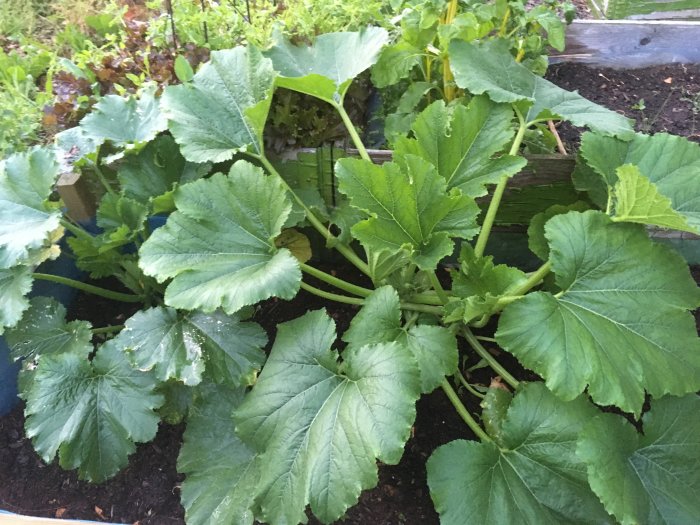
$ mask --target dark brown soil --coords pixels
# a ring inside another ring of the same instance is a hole
[[[546,77],[559,86],[569,90],[578,90],[581,95],[635,120],[637,130],[646,133],[667,132],[687,137],[691,140],[700,142],[700,65],[672,64],[636,70],[617,70],[592,68],[581,64],[571,64],[565,63],[551,66]],[[578,132],[569,126],[562,126],[562,137],[571,144],[577,144]]]

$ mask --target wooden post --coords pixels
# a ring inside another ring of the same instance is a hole
[[[62,174],[57,183],[56,189],[66,208],[66,215],[73,220],[77,222],[84,222],[89,220],[95,216],[96,208],[95,198],[89,190],[87,186],[78,173],[72,172]]]

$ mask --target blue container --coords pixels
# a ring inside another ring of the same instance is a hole
[[[4,338],[0,336],[0,417],[12,410],[19,400],[17,396],[17,375],[21,364],[12,362],[9,355],[9,348]],[[53,297],[67,307],[76,296],[77,291],[71,287],[41,280],[35,280],[30,296],[46,296]],[[73,260],[63,253],[57,260],[44,262],[37,268],[38,272],[56,275],[79,280],[83,279],[83,274],[75,265]]]

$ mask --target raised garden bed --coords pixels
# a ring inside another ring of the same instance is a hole
[[[376,457],[397,467],[382,466],[378,488],[365,492],[345,523],[437,523],[422,473],[427,455],[431,492],[444,523],[463,523],[465,500],[486,502],[480,513],[518,518],[522,501],[503,489],[503,503],[467,480],[488,475],[510,455],[526,461],[511,467],[534,514],[608,517],[639,513],[637,509],[620,509],[607,498],[620,488],[599,475],[610,463],[599,452],[613,448],[609,424],[635,441],[642,413],[695,408],[698,364],[692,349],[698,336],[690,312],[699,303],[683,259],[650,241],[640,223],[689,230],[692,214],[652,185],[636,167],[614,167],[615,195],[607,191],[600,210],[562,209],[533,229],[531,249],[544,262],[532,273],[492,265],[484,250],[507,179],[526,163],[518,157],[528,123],[552,119],[540,108],[526,120],[521,107],[534,103],[527,88],[539,85],[546,95],[536,100],[559,108],[564,117],[602,132],[590,140],[615,149],[615,135],[632,138],[628,121],[541,81],[511,58],[509,49],[458,42],[451,57],[460,87],[485,94],[449,115],[439,102],[424,110],[433,136],[461,161],[475,160],[451,141],[452,131],[487,113],[505,130],[476,159],[488,166],[488,182],[441,173],[426,151],[432,142],[419,134],[396,148],[396,163],[378,168],[356,139],[363,161],[344,158],[326,186],[325,166],[311,179],[299,174],[296,186],[309,184],[335,203],[336,177],[354,207],[350,232],[370,255],[365,263],[333,227],[326,227],[302,198],[291,191],[259,148],[263,101],[273,90],[272,59],[267,77],[258,52],[240,49],[215,55],[256,76],[254,97],[239,101],[235,90],[224,93],[237,121],[194,111],[222,94],[213,85],[243,79],[242,71],[206,66],[187,85],[167,89],[163,100],[172,120],[154,118],[145,136],[153,141],[138,162],[157,174],[167,156],[149,156],[152,151],[173,151],[173,139],[157,134],[168,127],[189,160],[208,170],[243,149],[272,175],[245,161],[232,165],[229,176],[219,174],[192,182],[169,199],[171,184],[147,195],[140,207],[115,191],[96,168],[108,193],[99,213],[106,228],[116,215],[127,226],[109,231],[104,254],[117,242],[138,242],[140,262],[116,273],[146,310],[133,315],[127,308],[105,318],[94,317],[102,309],[90,301],[70,314],[95,323],[81,325],[78,350],[37,357],[35,369],[27,370],[27,423],[44,457],[51,460],[59,449],[61,464],[101,481],[123,468],[133,443],[152,439],[160,417],[188,417],[180,468],[187,479],[150,462],[167,447],[172,454],[180,437],[178,427],[161,428],[170,445],[145,444],[118,478],[129,483],[142,467],[176,499],[181,490],[188,514],[206,520],[229,499],[223,491],[212,500],[200,496],[243,486],[237,517],[249,524],[254,513],[274,522],[300,522],[308,504],[329,523],[342,515],[364,488],[372,487]],[[88,504],[43,493],[42,514],[66,517],[77,511],[105,520],[166,523],[183,519],[178,505],[161,490],[132,515],[123,506],[145,488],[143,480],[128,488],[112,486]],[[361,272],[334,264],[305,265],[310,253],[299,235],[280,240],[293,208]],[[79,410],[92,405],[107,415],[116,447],[106,455],[95,432],[51,432],[52,426],[75,422]],[[345,81],[310,82],[304,68],[281,75],[279,84],[318,95],[348,120],[341,104]],[[33,484],[27,463],[43,470],[17,428],[23,417],[17,412],[1,422],[8,451],[19,450],[12,461],[13,473]],[[540,184],[554,194],[546,166],[520,178],[531,183],[505,196],[502,226],[525,223],[537,209],[518,207],[519,196]],[[38,493],[15,492],[16,482],[1,483],[0,498],[14,510],[35,512]],[[675,422],[644,419],[645,438],[662,441],[683,431]],[[455,246],[452,240],[477,237],[474,249],[463,242],[456,269],[450,277],[437,265]],[[162,230],[144,229],[144,219],[157,206],[178,208]],[[239,457],[267,483],[229,483]],[[113,411],[92,389],[95,383],[129,392]],[[67,473],[51,470],[50,485],[98,494]],[[167,391],[169,379],[197,386],[192,405]],[[523,77],[523,85],[479,85],[479,80],[500,80],[496,64]],[[331,36],[351,48],[367,37],[372,50],[386,37],[379,31],[359,36]],[[226,330],[247,330],[254,350],[232,348]],[[156,106],[151,93],[139,100],[108,99],[115,107]],[[652,191],[654,213],[644,213],[645,202],[624,184]],[[274,340],[264,367],[258,322]],[[133,168],[118,179],[137,199],[145,195],[136,191]],[[587,108],[577,112],[558,104],[558,97],[569,97]],[[52,398],[58,376],[70,385],[65,397]],[[547,380],[547,387],[516,363],[512,353]],[[80,129],[84,132],[105,117],[106,104]],[[16,328],[31,350],[33,324]],[[234,126],[223,142],[210,143],[220,127]],[[226,358],[240,351],[246,368],[229,366]],[[340,44],[319,38],[318,47],[335,54]],[[270,496],[283,476],[294,489]],[[335,329],[344,336],[336,354],[330,351]],[[488,210],[480,227],[474,197]],[[567,325],[558,330],[548,309],[558,312]],[[49,197],[51,182],[39,188],[41,207]],[[534,446],[521,450],[516,434],[526,435]],[[598,177],[606,177],[605,158],[597,160]],[[480,77],[464,74],[474,65],[484,67]],[[608,364],[608,347],[624,350]],[[495,486],[511,486],[504,469]],[[277,48],[278,57],[307,51]],[[482,184],[498,188],[489,202]],[[692,495],[680,494],[691,511],[695,509]],[[625,464],[624,451],[615,451],[613,461]],[[463,402],[450,381],[465,387]],[[562,472],[556,483],[541,472]],[[260,302],[251,321],[246,321],[250,306]],[[496,342],[511,353],[486,349]],[[353,306],[330,307],[327,298]],[[412,404],[422,395],[417,420]],[[496,373],[517,392],[513,398]],[[492,318],[502,313],[496,335]],[[554,499],[543,509],[540,496]],[[129,222],[137,209],[144,218]],[[312,451],[320,455],[296,460]]]

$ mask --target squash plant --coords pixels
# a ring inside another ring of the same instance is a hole
[[[65,151],[105,185],[97,219],[103,231],[94,235],[66,219],[50,196],[59,168],[50,150],[36,150],[4,160],[0,177],[0,315],[15,358],[23,358],[21,386],[26,405],[26,430],[40,456],[93,481],[103,481],[124,466],[136,443],[152,439],[160,419],[188,421],[177,468],[186,475],[181,494],[188,523],[292,524],[305,521],[307,506],[325,524],[341,518],[364,490],[377,484],[377,461],[395,465],[401,458],[421,395],[441,388],[477,440],[457,440],[435,450],[427,463],[428,484],[442,523],[696,523],[700,517],[700,344],[691,312],[700,302],[700,294],[681,256],[650,239],[647,226],[698,232],[700,146],[670,135],[637,135],[626,118],[548,83],[512,58],[507,41],[450,44],[451,73],[470,99],[430,104],[396,145],[391,163],[373,165],[342,105],[352,79],[372,65],[388,38],[384,29],[369,28],[364,32],[322,35],[310,48],[281,43],[264,53],[250,46],[218,52],[186,84],[166,88],[159,101],[148,91],[138,100],[106,96],[80,126],[59,138]],[[574,183],[589,196],[573,206],[556,206],[533,218],[529,231],[531,249],[543,262],[533,273],[495,263],[485,250],[506,184],[527,162],[519,155],[526,130],[544,120],[565,120],[590,129],[583,137]],[[347,124],[361,157],[337,161],[339,189],[346,199],[329,211],[317,195],[291,187],[277,172],[264,151],[262,133],[273,90],[280,86],[309,94],[330,104]],[[25,299],[33,279],[53,277],[32,273],[38,261],[55,255],[64,229],[78,265],[95,276],[115,275],[131,292],[106,291],[91,284],[75,283],[88,291],[145,305],[121,327],[92,327],[86,321],[65,321],[65,308],[45,298]],[[250,317],[252,306],[271,297],[290,299],[302,289],[332,301],[362,306],[342,335],[323,309],[281,324],[266,356],[266,335]],[[328,274],[310,263],[305,224],[374,283],[369,288]],[[479,356],[505,383],[485,392],[480,415],[467,410],[456,387],[465,385],[465,395],[482,395],[464,377],[459,354]],[[518,380],[486,346],[502,348],[543,381]],[[438,265],[457,250],[458,263],[446,288],[435,275]],[[146,217],[171,211],[163,228],[151,229]],[[482,216],[475,199],[492,194]],[[95,348],[90,340],[96,332],[108,340]],[[308,283],[308,277],[325,282],[325,290]]]
[[[461,95],[460,86],[456,84],[450,63],[449,45],[456,40],[471,42],[492,38],[507,41],[512,55],[534,72],[543,76],[548,66],[547,51],[548,47],[564,50],[566,25],[573,20],[575,9],[572,3],[555,0],[545,0],[534,7],[521,0],[395,0],[390,3],[398,15],[391,20],[396,25],[391,44],[384,48],[372,70],[372,79],[375,86],[384,89],[384,105],[388,107],[385,123],[385,134],[392,145],[398,135],[408,132],[420,109],[433,100],[444,100],[450,102]]]

